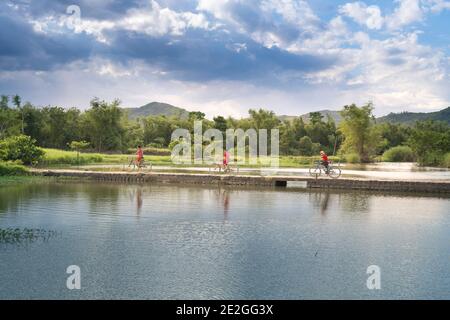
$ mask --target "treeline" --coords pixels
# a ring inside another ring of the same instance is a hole
[[[323,117],[319,112],[312,112],[307,123],[300,116],[291,121],[281,121],[274,112],[261,109],[257,110],[249,109],[249,117],[241,119],[219,116],[211,120],[205,119],[205,114],[200,112],[190,112],[188,118],[184,119],[162,116],[150,116],[132,120],[128,118],[126,110],[119,107],[120,103],[117,99],[110,103],[96,98],[92,100],[88,109],[84,111],[74,108],[50,107],[38,108],[29,103],[22,104],[20,96],[1,96],[0,107],[0,140],[19,135],[30,136],[39,146],[48,148],[67,149],[81,142],[90,149],[99,152],[125,152],[139,145],[157,148],[165,148],[170,147],[172,132],[178,128],[188,129],[193,133],[194,121],[203,120],[203,130],[214,128],[224,132],[228,129],[280,129],[280,151],[282,155],[316,156],[321,149],[330,155],[342,155],[350,162],[368,162],[378,159],[389,161],[411,161],[416,160],[425,165],[445,165],[449,163],[450,130],[448,123],[431,121],[417,122],[415,126],[387,123],[377,124],[373,115],[373,105],[369,103],[361,107],[354,105],[345,106],[341,112],[342,120],[338,127],[332,117]]]

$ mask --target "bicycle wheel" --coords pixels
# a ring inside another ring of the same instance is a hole
[[[321,175],[321,169],[318,167],[312,167],[314,168],[309,168],[309,172],[311,176],[316,177],[316,178]]]
[[[333,179],[336,179],[340,177],[341,175],[341,170],[338,168],[330,168],[328,175]]]

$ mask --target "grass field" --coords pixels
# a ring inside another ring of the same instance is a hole
[[[39,164],[40,167],[56,167],[103,164],[103,165],[114,164],[128,164],[135,155],[119,154],[82,153],[81,152],[78,159],[77,152],[52,149],[44,149],[45,153],[44,158]],[[290,167],[294,168],[299,167],[309,167],[315,160],[319,160],[319,157],[293,156],[280,156],[279,163],[280,167]],[[145,160],[153,165],[159,165],[179,167],[203,166],[196,164],[175,165],[171,160],[170,155],[145,155]],[[260,167],[260,164],[246,164],[245,167]],[[330,157],[330,161],[339,162],[339,157]]]
[[[39,164],[39,166],[59,166],[63,165],[70,166],[84,165],[101,164],[123,164],[128,163],[132,156],[133,155],[119,154],[111,154],[89,153],[80,153],[78,158],[77,156],[77,152],[73,151],[67,151],[55,149],[44,149],[45,153],[44,158]],[[170,156],[154,156],[150,155],[145,157],[145,159],[155,164],[171,164]]]

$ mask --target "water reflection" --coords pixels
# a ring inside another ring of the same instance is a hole
[[[0,298],[81,298],[205,299],[209,298],[238,299],[362,298],[450,298],[450,265],[446,251],[450,242],[448,209],[450,200],[446,197],[355,192],[326,190],[322,191],[258,188],[121,184],[87,183],[51,183],[32,186],[24,184],[10,189],[0,187],[0,229],[3,233],[3,243],[10,243],[5,250],[0,250]],[[72,263],[79,264],[86,272],[86,289],[76,293],[64,289],[65,278],[56,283],[54,277]],[[369,264],[380,264],[386,274],[385,288],[376,296],[365,288],[365,270]],[[24,250],[19,243],[26,243],[29,238],[37,244]],[[54,230],[62,236],[56,237],[44,230]],[[53,239],[40,246],[40,239]]]

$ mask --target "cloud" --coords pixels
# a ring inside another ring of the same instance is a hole
[[[147,4],[136,8],[130,8],[126,10],[124,15],[113,19],[102,19],[83,17],[76,22],[72,21],[73,17],[69,15],[51,15],[32,20],[35,29],[44,33],[50,33],[67,32],[67,28],[72,29],[76,33],[85,33],[89,35],[93,35],[97,41],[107,43],[109,42],[107,34],[113,31],[125,30],[144,34],[155,37],[163,36],[167,34],[177,36],[184,34],[189,29],[203,29],[208,30],[211,26],[204,15],[190,12],[177,12],[165,7],[161,7],[158,2],[151,0]],[[85,9],[80,7],[81,13],[84,14]]]
[[[250,0],[246,1],[234,0],[199,0],[197,9],[202,12],[206,12],[210,14],[227,28],[242,34],[248,35],[255,41],[262,44],[267,47],[276,46],[284,48],[301,38],[307,38],[320,29],[320,19],[316,16],[307,2],[300,0],[285,0],[281,1],[273,0]]]
[[[0,15],[0,70],[14,70],[23,69],[46,70],[50,69],[56,66],[60,66],[71,61],[89,58],[93,51],[96,45],[89,38],[84,35],[68,35],[57,34],[50,38],[36,32],[30,24],[25,21],[13,11],[3,11]]]
[[[346,104],[374,101],[379,115],[390,111],[438,109],[447,105],[450,98],[448,90],[450,69],[449,53],[426,38],[431,31],[443,36],[442,31],[433,29],[424,22],[446,9],[448,1],[435,0],[409,1],[396,1],[392,10],[382,5],[368,5],[361,1],[344,4],[330,14],[312,10],[311,2],[300,0],[217,0],[213,1],[139,0],[129,2],[108,0],[52,1],[48,0],[36,1],[23,0],[0,2],[0,83],[3,93],[18,93],[35,103],[86,106],[93,95],[107,99],[120,98],[126,106],[138,106],[153,100],[164,101],[209,114],[244,115],[249,107],[273,108],[277,113],[298,114],[316,109],[335,108]],[[72,30],[68,24],[67,5],[74,3],[81,6],[81,19]]]
[[[420,0],[395,0],[400,5],[395,9],[394,13],[386,18],[387,27],[391,29],[397,29],[410,24],[416,22],[422,21],[424,17],[422,8],[420,5]]]
[[[365,26],[370,29],[381,29],[384,23],[384,19],[382,16],[381,11],[379,7],[374,5],[368,6],[362,2],[355,2],[351,3],[347,3],[339,8],[339,13],[347,16],[353,19],[358,23]]]
[[[428,10],[434,13],[438,13],[444,10],[450,10],[450,1],[442,0],[423,0],[423,4],[426,10]]]
[[[373,5],[368,6],[363,2],[357,2],[347,3],[339,7],[339,13],[345,16],[348,16],[361,25],[365,25],[368,29],[379,30],[385,27],[389,30],[394,31],[414,23],[423,21],[424,17],[424,8],[421,4],[421,0],[394,0],[398,5],[392,13],[384,16],[379,6]],[[436,3],[432,0],[431,9],[429,9],[434,11],[441,10],[446,6],[442,3]]]

